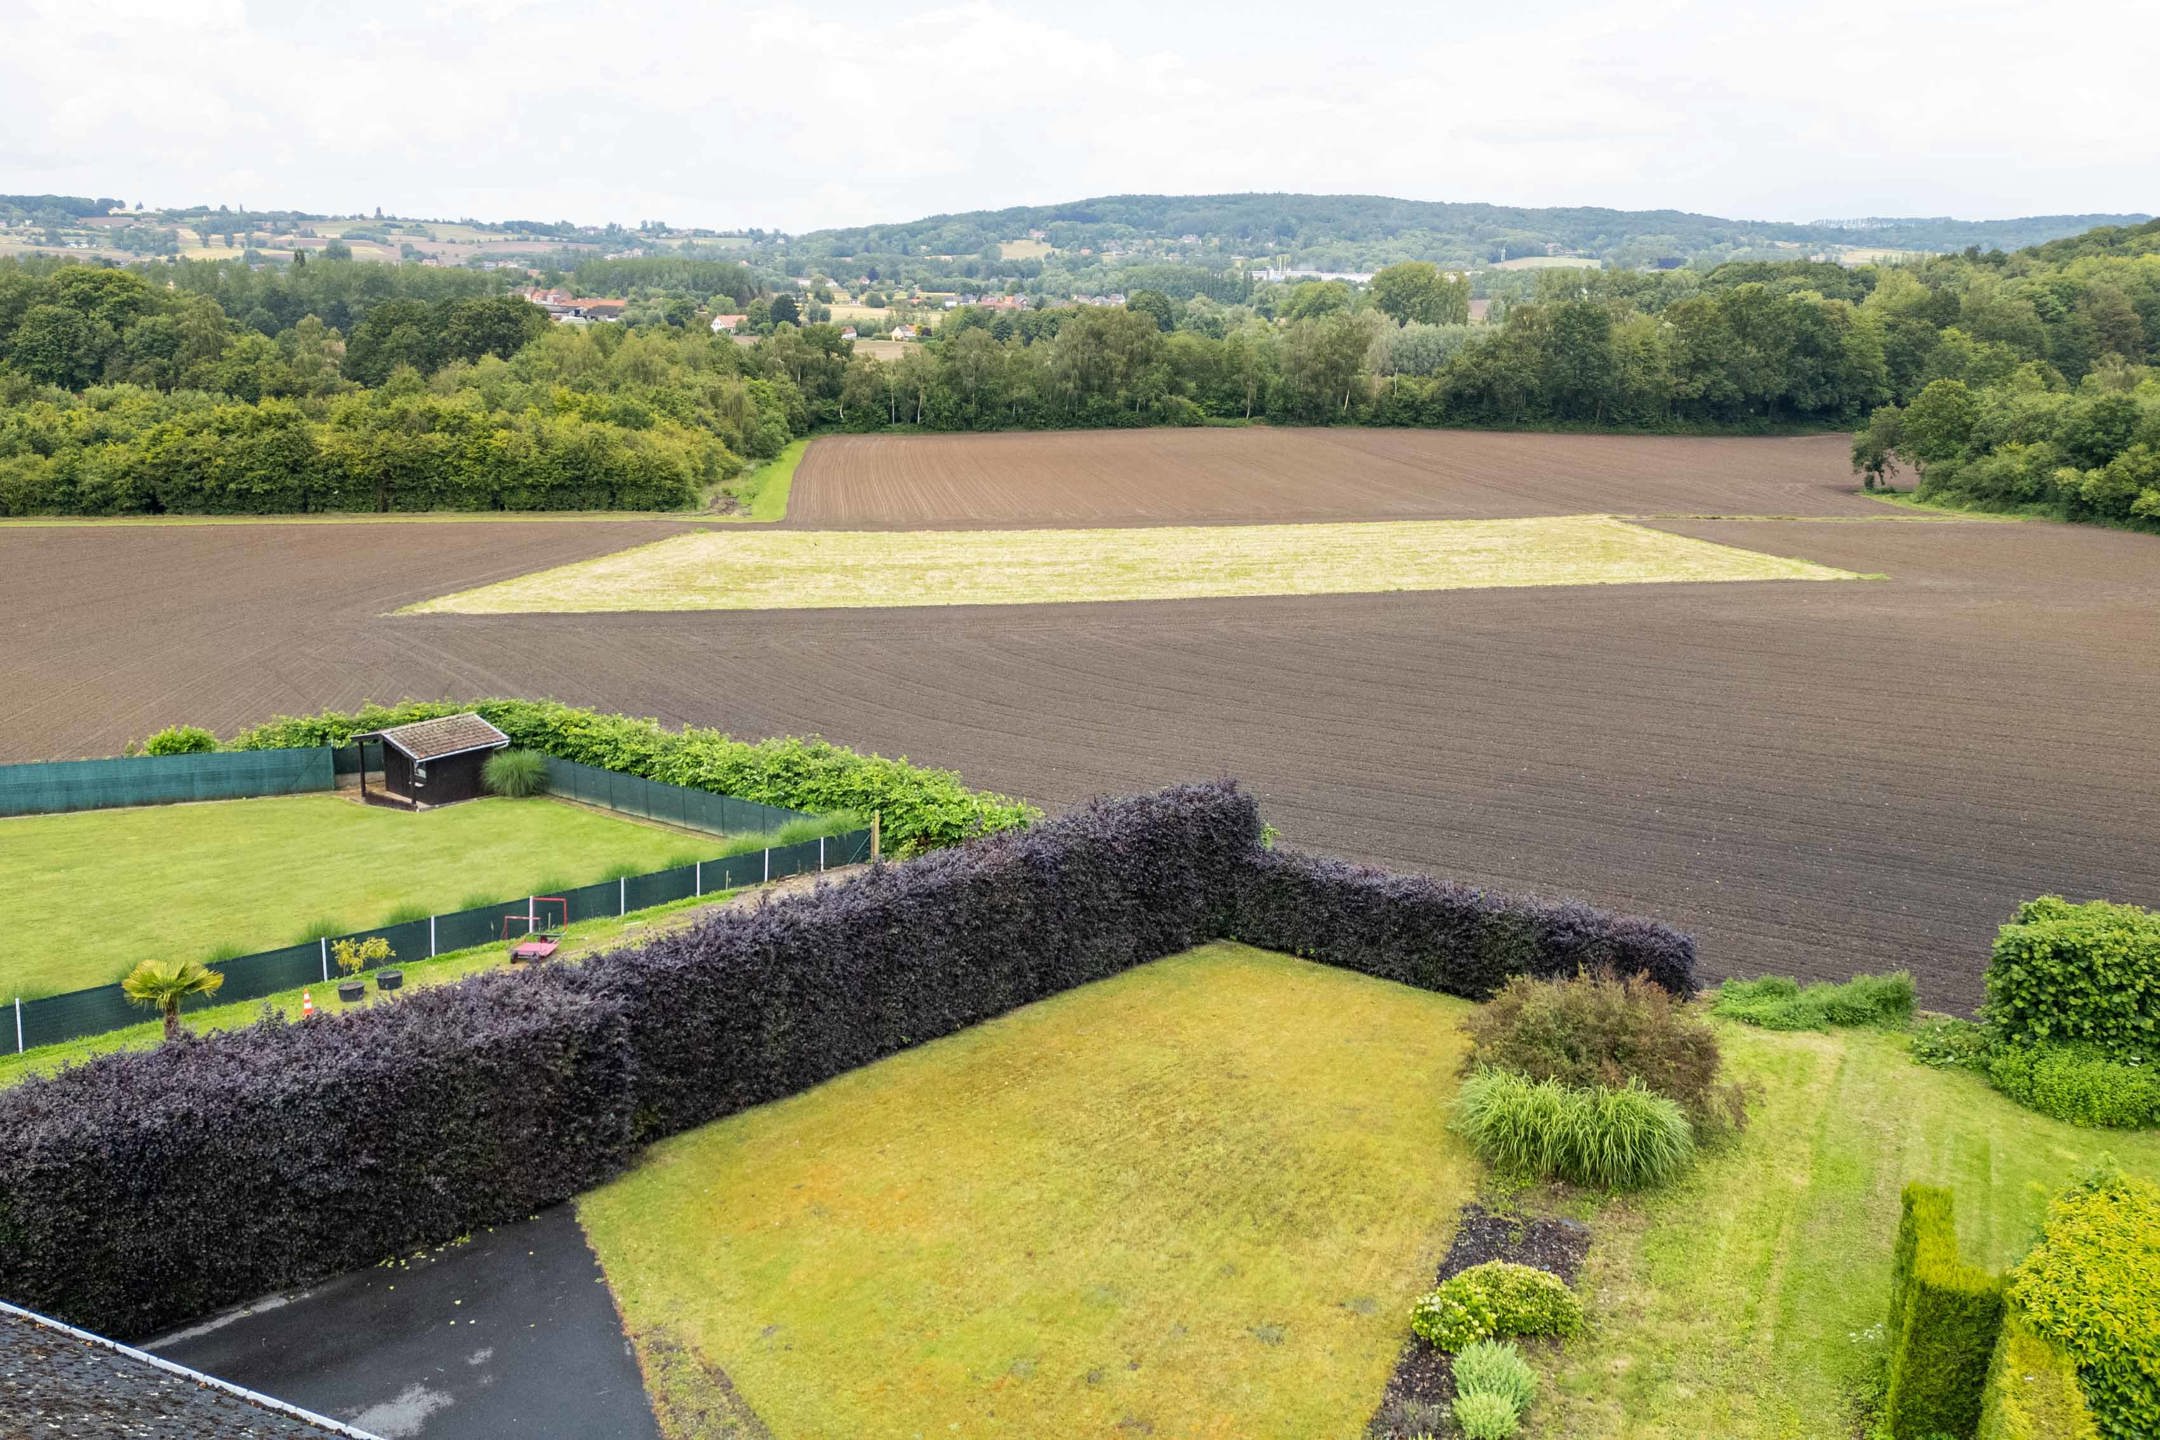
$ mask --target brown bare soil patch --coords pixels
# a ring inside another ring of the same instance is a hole
[[[1885,507],[1856,493],[1847,437],[1695,438],[1367,429],[1284,429],[1256,427],[924,436],[832,436],[811,444],[794,478],[789,524],[813,528],[988,528],[1438,518],[1493,518],[1609,512],[1632,514],[1884,514]]]
[[[1502,887],[1566,894],[1665,916],[1698,932],[1707,971],[1832,976],[1909,966],[1936,1007],[1977,1002],[1989,939],[2017,901],[2047,891],[2160,903],[2160,604],[2160,540],[2045,524],[1882,521],[1665,522],[1678,532],[1891,578],[1868,584],[1677,585],[1000,607],[563,616],[386,616],[400,604],[677,532],[673,522],[0,528],[0,761],[108,753],[173,721],[230,729],[277,714],[382,699],[527,692],[755,735],[805,732],[959,769],[973,782],[1061,805],[1092,793],[1230,773],[1247,782],[1291,844]]]

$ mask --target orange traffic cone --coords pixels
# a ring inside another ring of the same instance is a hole
[[[303,1019],[312,1019],[316,1014],[316,1009],[312,1001],[311,992],[304,990],[302,1011]]]

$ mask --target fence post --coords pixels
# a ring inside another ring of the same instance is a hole
[[[619,877],[619,898],[618,911],[619,917],[626,915],[626,891],[627,877]]]
[[[14,1001],[15,1021],[19,1054],[24,1052],[24,1030],[22,1018],[22,1002],[20,996],[16,996]]]
[[[880,858],[880,831],[881,811],[873,810],[870,829],[870,844],[871,858],[874,863]]]
[[[826,867],[826,837],[822,835],[819,838],[819,869],[822,873]]]
[[[438,953],[436,927],[436,916],[431,914],[429,918],[430,932],[430,958],[434,958]]]
[[[694,894],[697,898],[702,896],[702,860],[695,862],[694,869]]]
[[[528,934],[532,931],[535,925],[536,915],[536,897],[528,896]]]
[[[764,882],[769,883],[771,878],[770,871],[772,848],[767,846],[763,852]]]
[[[327,937],[319,937],[319,943],[321,958],[323,983],[328,983],[329,977],[329,957]]]

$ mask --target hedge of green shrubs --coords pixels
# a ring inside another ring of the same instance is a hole
[[[1913,1028],[1912,1055],[1922,1065],[1972,1070],[2019,1104],[2072,1124],[2123,1129],[2160,1125],[2160,928],[2160,915],[2136,907],[2102,902],[2073,905],[2057,896],[2027,902],[1998,934],[1987,975],[1988,998],[1979,1023],[1948,1017],[1928,1017]]]
[[[883,846],[900,859],[983,834],[1023,826],[1041,815],[1037,807],[1002,795],[970,790],[951,772],[849,750],[820,739],[785,737],[747,743],[699,726],[672,730],[653,720],[597,712],[546,700],[487,699],[462,702],[405,701],[393,706],[368,704],[355,711],[276,719],[231,737],[225,748],[240,750],[351,744],[356,734],[472,710],[485,717],[521,748],[647,779],[813,813],[840,811],[881,814]]]
[[[2099,1433],[2078,1378],[2076,1364],[2065,1350],[2034,1332],[2017,1304],[2008,1308],[1982,1400],[1976,1440],[2099,1440]]]
[[[1986,1014],[2004,1042],[2016,1045],[2085,1044],[2116,1058],[2160,1056],[2160,914],[2133,906],[2099,901],[2075,905],[2057,896],[2044,896],[2021,905],[2013,921],[2000,929],[1988,967]]]
[[[2098,1429],[2109,1440],[2149,1440],[2160,1433],[2160,1185],[2111,1170],[2094,1175],[2051,1203],[2039,1245],[2010,1272],[2009,1295],[2031,1333],[2059,1347],[2071,1358]]]
[[[1749,980],[1729,980],[1720,987],[1712,1003],[1712,1013],[1769,1030],[1825,1030],[1838,1027],[1902,1028],[1912,1021],[1917,991],[1910,973],[1901,971],[1882,975],[1859,975],[1846,982],[1801,984],[1790,977],[1767,976]]]
[[[2002,1278],[1963,1261],[1959,1255],[1952,1197],[1948,1189],[1911,1183],[1905,1187],[1893,1258],[1892,1297],[1887,1329],[1890,1354],[1885,1420],[1893,1440],[1934,1440],[1940,1436],[1972,1436],[1979,1418],[1981,1397],[2001,1327],[2004,1301]]]

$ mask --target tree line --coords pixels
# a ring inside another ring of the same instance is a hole
[[[885,360],[863,351],[783,293],[753,297],[777,323],[751,347],[708,332],[705,314],[748,293],[742,267],[721,260],[608,272],[646,291],[624,325],[553,326],[492,275],[342,261],[261,270],[230,263],[115,267],[0,261],[0,512],[674,506],[817,430],[974,430],[1225,422],[1636,429],[1672,433],[1854,428],[1856,467],[1875,482],[1914,472],[1925,498],[2142,524],[2160,520],[2160,223],[2107,229],[2013,254],[1971,252],[1888,267],[1745,261],[1709,271],[1541,271],[1474,325],[1463,280],[1419,261],[1388,267],[1363,286],[1327,280],[1211,293],[1200,285],[1134,290],[1121,305],[942,312],[930,337]],[[713,294],[655,299],[678,282]]]

